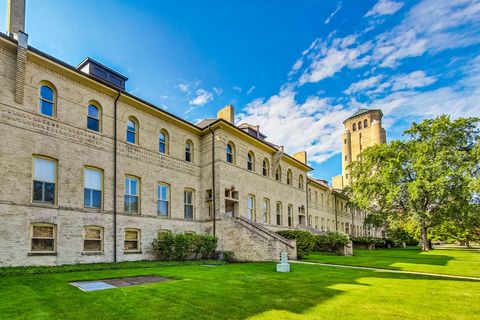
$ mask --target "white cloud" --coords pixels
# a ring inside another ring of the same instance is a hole
[[[190,88],[191,87],[187,84],[185,83],[181,83],[176,86],[178,87],[180,91],[185,93],[189,92]]]
[[[242,92],[242,88],[238,86],[233,86],[232,89],[237,92],[240,93]]]
[[[310,82],[315,83],[332,76],[344,68],[347,67],[352,69],[364,66],[370,60],[369,56],[364,56],[364,54],[370,50],[373,45],[369,42],[357,45],[357,38],[355,35],[351,35],[344,38],[335,38],[330,45],[324,41],[320,46],[318,54],[313,58],[311,63],[301,76],[298,82],[301,85]]]
[[[238,121],[260,125],[262,132],[271,137],[271,141],[285,146],[286,151],[290,153],[302,150],[306,150],[310,154],[310,161],[323,162],[337,152],[340,139],[343,129],[342,121],[351,114],[352,110],[346,110],[340,105],[332,105],[328,99],[315,96],[308,97],[305,102],[301,103],[296,100],[296,92],[286,89],[267,99],[257,99],[253,101],[244,109],[244,113],[238,115]]]
[[[219,96],[223,93],[223,89],[216,87],[214,87],[212,88],[216,95],[217,94]]]
[[[398,2],[390,0],[379,0],[371,10],[367,12],[366,17],[373,16],[375,16],[390,15],[395,13],[403,7],[404,3],[402,2]]]
[[[342,2],[339,2],[337,5],[336,9],[328,16],[324,22],[324,24],[328,25],[334,16],[341,10],[342,6]]]
[[[212,100],[213,100],[213,96],[211,92],[207,91],[204,89],[198,89],[195,93],[196,97],[189,101],[189,103],[190,105],[195,106],[201,106],[207,103]]]
[[[251,86],[246,93],[248,96],[250,94],[255,90],[256,86]]]
[[[354,94],[365,89],[371,88],[375,86],[379,83],[382,78],[382,74],[377,76],[373,76],[359,81],[350,85],[349,88],[344,91],[345,94]]]
[[[399,61],[405,58],[420,56],[427,52],[434,54],[445,49],[466,47],[473,44],[480,43],[480,3],[476,0],[424,0],[412,8],[402,22],[391,31],[383,33],[378,37],[373,56],[375,60],[379,62],[381,67],[394,67],[398,65]]]
[[[430,76],[426,76],[426,72],[422,70],[418,70],[410,73],[406,75],[401,75],[397,76],[392,79],[392,90],[395,91],[406,89],[410,89],[415,88],[427,86],[433,83],[437,80],[435,77]]]

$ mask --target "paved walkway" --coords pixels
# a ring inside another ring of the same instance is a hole
[[[354,269],[366,270],[382,272],[419,275],[437,277],[453,279],[465,280],[480,281],[480,277],[472,277],[466,276],[452,275],[432,273],[419,272],[398,270],[382,268],[367,267],[361,266],[342,265],[338,264],[332,264],[316,262],[311,262],[291,260],[290,263],[302,264],[311,265],[317,265],[321,266],[334,267]]]

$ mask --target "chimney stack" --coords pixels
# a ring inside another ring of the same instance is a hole
[[[227,121],[232,124],[234,124],[234,108],[232,105],[228,105],[218,111],[217,115],[217,119],[223,119]]]
[[[8,28],[7,33],[17,39],[20,32],[25,32],[25,0],[8,0],[8,10],[7,17],[8,21],[7,26]]]

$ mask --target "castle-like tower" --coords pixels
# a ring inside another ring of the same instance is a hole
[[[332,182],[334,188],[338,189],[342,189],[349,185],[351,180],[347,167],[351,162],[356,160],[359,154],[366,148],[377,144],[386,143],[386,132],[382,125],[381,121],[383,114],[380,109],[360,109],[350,117],[343,122],[345,130],[342,136],[342,175],[333,177]]]

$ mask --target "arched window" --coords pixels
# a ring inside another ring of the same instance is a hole
[[[268,159],[264,159],[262,165],[262,172],[263,176],[264,176],[268,177],[269,175],[269,163]]]
[[[303,175],[302,176],[300,173],[299,178],[298,186],[300,190],[303,190],[304,186]]]
[[[363,123],[363,127],[366,128],[368,127],[368,121],[366,118]]]
[[[39,101],[40,113],[47,116],[52,117],[54,117],[56,113],[56,96],[55,91],[51,85],[42,85],[40,88],[40,94]]]
[[[126,139],[128,143],[137,144],[138,142],[138,126],[137,121],[133,118],[129,118],[127,121],[127,126]]]
[[[362,123],[360,120],[358,123],[358,128],[359,130],[362,129]]]
[[[101,126],[101,113],[99,109],[100,108],[93,104],[88,105],[87,118],[87,127],[88,129],[93,131],[100,132]]]
[[[234,151],[235,153],[233,143],[229,142],[231,143],[227,143],[226,150],[226,161],[229,163],[233,164],[234,162],[234,156],[235,158]]]
[[[293,181],[292,172],[289,168],[287,171],[287,183],[288,185],[292,185]]]
[[[189,140],[188,140],[185,145],[185,161],[189,162],[193,162],[193,143]]]
[[[277,181],[281,181],[282,177],[281,176],[281,168],[282,167],[278,166],[275,172],[275,178]]]
[[[253,152],[250,151],[247,155],[247,170],[251,171],[255,171],[255,167],[254,162],[255,164],[255,158]]]
[[[163,154],[168,154],[169,142],[169,138],[168,134],[165,130],[161,130],[160,132],[159,139],[159,152]]]
[[[352,130],[355,131],[356,131],[356,124],[354,123],[352,127]]]

